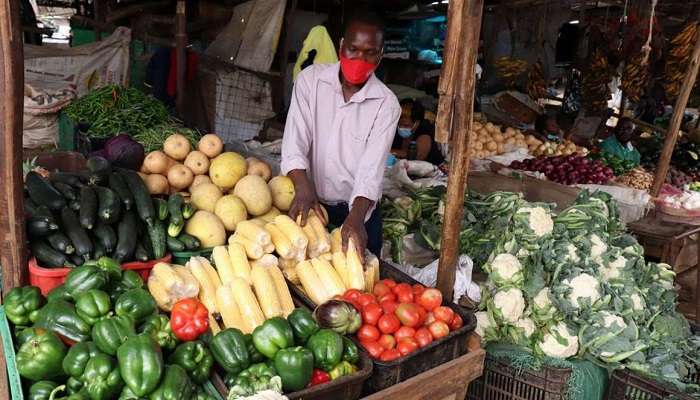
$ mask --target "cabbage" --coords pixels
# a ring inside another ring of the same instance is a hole
[[[134,140],[127,134],[122,133],[109,139],[105,144],[104,149],[105,158],[110,161],[113,166],[135,170],[139,170],[144,160],[144,149],[142,145]]]

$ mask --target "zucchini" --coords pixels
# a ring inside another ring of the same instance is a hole
[[[168,207],[168,203],[166,200],[158,198],[154,198],[153,201],[155,210],[159,220],[163,221],[167,219],[169,214]]]
[[[98,219],[110,224],[118,221],[121,207],[121,204],[119,198],[115,192],[110,189],[105,187],[95,186],[94,189],[98,197],[98,206],[97,215]]]
[[[149,237],[153,253],[154,259],[159,259],[165,256],[166,248],[166,235],[164,222],[157,220],[154,223],[147,226],[148,236]]]
[[[124,170],[123,175],[125,181],[134,197],[134,204],[140,218],[148,224],[152,224],[156,218],[155,211],[149,192],[145,184],[139,175],[132,171]]]
[[[43,241],[36,241],[31,244],[31,250],[33,255],[37,259],[41,266],[48,267],[61,267],[65,266],[66,262],[66,256],[62,253],[57,251]]]
[[[64,207],[61,212],[61,218],[63,230],[70,239],[75,249],[75,255],[83,257],[87,259],[91,255],[93,248],[92,243],[85,230],[80,223],[77,215],[68,207]]]
[[[167,240],[167,245],[168,249],[172,252],[181,252],[186,250],[186,248],[184,244],[179,240],[178,239],[168,235]]]
[[[53,231],[59,230],[59,226],[54,222],[52,217],[49,217],[41,215],[35,215],[26,221],[26,227],[27,233],[30,238],[36,238],[43,237],[49,235]]]
[[[191,203],[186,203],[182,208],[182,214],[185,220],[191,218],[195,211],[194,205]]]
[[[134,198],[126,183],[121,175],[117,172],[112,172],[109,177],[109,187],[117,194],[126,210],[130,210],[134,202]]]
[[[73,186],[77,186],[81,184],[79,176],[75,174],[66,172],[60,172],[56,171],[49,174],[49,181],[53,183],[62,183]]]
[[[42,205],[37,207],[34,216],[40,216],[49,218],[51,221],[56,222],[56,221],[51,210],[50,211],[48,207]]]
[[[111,253],[114,249],[117,244],[117,235],[114,230],[110,225],[106,224],[101,221],[98,221],[93,231],[93,235],[95,236],[97,240],[105,249],[106,253]]]
[[[138,261],[145,262],[149,260],[149,254],[141,243],[138,243],[134,254],[134,258]]]
[[[93,243],[94,249],[93,256],[92,258],[96,260],[102,257],[107,255],[106,250],[102,244],[99,239],[95,239]]]
[[[98,205],[96,193],[91,187],[83,186],[80,193],[79,218],[81,226],[87,229],[91,229],[94,227],[96,218]]]
[[[178,240],[182,242],[185,246],[187,250],[195,250],[200,248],[200,243],[198,239],[190,235],[183,233],[178,236]]]
[[[78,256],[75,254],[68,256],[68,258],[67,262],[68,262],[75,267],[78,267],[82,265],[85,261],[82,257]]]
[[[56,250],[64,254],[71,254],[75,252],[74,248],[68,237],[61,232],[54,232],[47,236],[47,240],[51,247]]]
[[[88,183],[94,185],[108,182],[109,174],[113,171],[110,163],[106,158],[99,156],[91,156],[87,161],[86,166],[89,172],[88,179]]]
[[[133,211],[130,210],[125,213],[118,226],[118,241],[114,253],[113,258],[117,261],[121,263],[129,259],[133,254],[135,250],[138,236],[137,218]]]
[[[66,200],[61,193],[46,180],[37,173],[31,170],[26,176],[25,185],[31,199],[39,205],[45,205],[52,210],[61,210],[66,204]]]
[[[73,200],[77,199],[77,196],[74,188],[71,186],[67,184],[60,182],[53,182],[53,186],[62,194],[65,199],[69,200]]]
[[[26,197],[23,199],[23,203],[25,218],[28,218],[32,216],[36,213],[38,207],[36,203],[33,202],[30,198]]]

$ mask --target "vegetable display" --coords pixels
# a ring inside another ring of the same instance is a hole
[[[528,159],[521,161],[515,161],[510,164],[510,168],[528,171],[535,171],[543,173],[549,180],[566,185],[579,184],[606,184],[614,175],[613,170],[609,167],[599,160],[592,160],[586,157],[577,155],[570,155],[566,156],[556,156],[552,157],[542,156],[532,159]]]

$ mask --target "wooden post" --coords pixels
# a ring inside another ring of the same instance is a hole
[[[449,3],[448,18],[448,38],[451,31],[456,30],[460,33],[458,41],[448,41],[452,45],[456,45],[456,48],[445,48],[445,52],[458,51],[459,57],[449,59],[457,64],[456,80],[452,81],[456,86],[454,100],[452,107],[450,151],[451,155],[441,243],[437,282],[437,286],[446,298],[452,299],[455,276],[459,253],[459,236],[463,214],[465,186],[469,168],[469,133],[472,128],[474,95],[476,80],[475,69],[483,11],[483,0],[454,0]],[[456,67],[447,65],[443,67],[443,72]]]
[[[700,30],[695,36],[695,42],[692,54],[681,86],[681,90],[674,106],[673,112],[660,157],[657,166],[655,177],[652,188],[651,195],[657,197],[668,173],[670,163],[673,151],[675,146],[687,103],[692,89],[696,80],[700,63]]]
[[[93,3],[94,16],[94,20],[99,23],[105,23],[105,15],[106,13],[104,7],[105,7],[104,0],[94,0]],[[100,42],[102,39],[102,29],[100,25],[96,25],[94,28],[95,40]]]
[[[186,5],[184,0],[178,0],[176,8],[176,31],[175,35],[176,43],[176,66],[177,70],[176,81],[176,108],[179,116],[182,117],[184,110],[184,81],[186,65],[185,58],[185,48],[187,43],[186,22]]]

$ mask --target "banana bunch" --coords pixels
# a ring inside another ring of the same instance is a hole
[[[543,71],[541,63],[539,61],[529,67],[530,69],[528,75],[528,83],[527,88],[528,94],[532,99],[536,101],[541,98],[546,98],[547,94],[547,85],[545,80]]]
[[[606,57],[602,51],[596,50],[593,54],[590,61],[590,67],[584,75],[582,83],[582,95],[590,110],[596,112],[604,111],[607,107],[607,103],[611,97],[611,91],[609,85],[613,77],[614,71],[609,64]]]
[[[648,65],[643,63],[644,55],[640,54],[627,63],[624,68],[620,87],[624,94],[631,102],[636,103],[640,101],[642,92],[649,79]]]
[[[496,60],[494,64],[497,70],[497,75],[504,80],[507,86],[511,87],[515,85],[516,79],[526,71],[528,64],[526,61],[519,59],[508,57],[501,57]]]
[[[693,22],[686,25],[683,30],[672,39],[671,44],[672,47],[667,54],[667,61],[665,67],[664,86],[667,96],[672,100],[678,96],[694,43],[694,39],[697,33],[698,27],[698,22]]]

